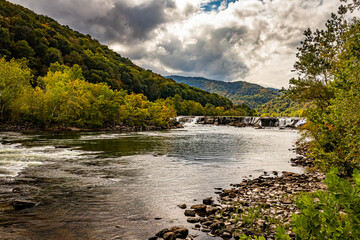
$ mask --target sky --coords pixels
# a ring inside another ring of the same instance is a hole
[[[339,0],[10,0],[36,12],[53,18],[61,23],[85,34],[89,34],[125,57],[129,58],[136,64],[144,68],[163,75],[199,76],[224,81],[236,81],[241,80],[276,88],[287,87],[289,79],[295,75],[291,71],[296,58],[297,48],[303,38],[303,31],[308,28],[322,28],[332,12],[336,12]]]

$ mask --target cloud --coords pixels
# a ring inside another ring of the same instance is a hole
[[[11,0],[39,13],[46,14],[64,24],[84,33],[88,33],[111,47],[122,55],[130,58],[136,63],[144,67],[165,75],[170,74],[180,74],[190,76],[200,76],[227,81],[244,80],[262,84],[267,86],[278,87],[286,86],[291,75],[290,71],[295,60],[296,48],[301,40],[303,31],[307,28],[322,28],[330,13],[336,11],[338,4],[338,0],[294,0],[290,1],[282,0],[168,0],[62,0]]]

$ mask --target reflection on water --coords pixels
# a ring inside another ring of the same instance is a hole
[[[178,225],[190,228],[193,226],[187,223],[182,210],[176,206],[181,203],[189,205],[198,203],[207,196],[214,196],[214,188],[221,187],[226,188],[231,183],[238,183],[247,175],[257,176],[266,171],[289,171],[301,172],[302,168],[290,167],[289,159],[295,155],[290,150],[297,136],[297,131],[244,128],[201,126],[189,123],[185,129],[166,131],[133,133],[127,134],[97,133],[27,134],[16,133],[0,135],[3,140],[0,146],[0,177],[1,183],[0,192],[17,192],[16,197],[34,200],[41,203],[35,208],[18,211],[3,211],[0,215],[0,236],[10,239],[147,239],[163,228]],[[201,235],[196,239],[213,239],[195,230],[190,233]],[[0,203],[8,200],[5,196],[15,197],[12,195],[0,194]],[[13,180],[12,177],[22,170],[21,174]]]

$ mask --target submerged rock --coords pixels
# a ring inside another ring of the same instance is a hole
[[[14,208],[16,210],[21,210],[27,208],[31,208],[37,205],[37,203],[33,201],[27,200],[23,200],[17,199],[19,200],[14,200],[11,204]]]

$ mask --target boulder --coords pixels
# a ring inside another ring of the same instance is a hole
[[[173,232],[168,232],[164,234],[163,237],[164,240],[176,240],[176,234]]]
[[[170,228],[170,231],[174,232],[177,238],[185,239],[188,235],[189,232],[187,228],[175,226],[175,227]]]

